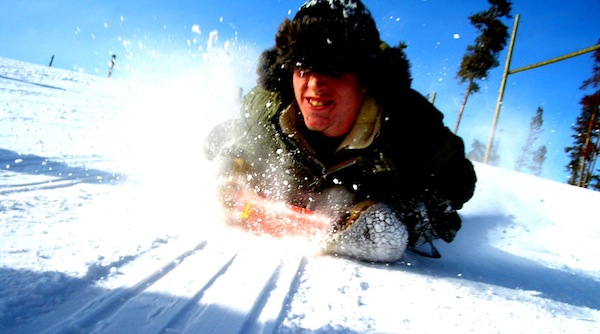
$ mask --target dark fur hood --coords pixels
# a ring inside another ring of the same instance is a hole
[[[262,53],[258,66],[258,84],[265,89],[279,93],[284,104],[290,104],[293,98],[292,73],[295,68],[310,69],[321,73],[333,75],[352,72],[357,73],[361,82],[366,88],[369,94],[376,98],[378,102],[386,104],[410,88],[411,80],[408,61],[402,44],[396,47],[391,47],[380,41],[374,22],[361,23],[364,27],[357,30],[357,23],[334,18],[302,17],[292,20],[287,19],[280,25],[276,38],[276,46]]]

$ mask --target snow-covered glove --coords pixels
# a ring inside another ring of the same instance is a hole
[[[250,164],[239,158],[234,158],[223,162],[221,171],[218,182],[218,194],[222,204],[226,207],[232,208],[238,206],[238,195],[241,191],[245,192],[248,187],[248,178],[251,168]]]
[[[244,133],[243,122],[239,119],[232,119],[219,124],[212,129],[204,141],[204,151],[205,157],[209,160],[213,160],[219,156],[221,156],[222,151],[232,147],[239,138],[240,134]]]
[[[398,218],[395,211],[388,205],[371,201],[363,201],[353,206],[348,212],[347,219],[335,225],[333,229],[326,237],[323,243],[323,249],[325,253],[347,256],[366,261],[381,262],[394,262],[399,260],[405,252],[408,242],[408,232],[406,227]]]

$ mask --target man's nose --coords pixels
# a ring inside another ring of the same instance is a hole
[[[314,89],[322,89],[326,88],[329,83],[329,80],[327,76],[315,72],[311,72],[309,77],[308,84],[309,88]]]

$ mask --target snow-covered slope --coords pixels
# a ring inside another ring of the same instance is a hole
[[[427,259],[408,252],[400,263],[372,264],[318,254],[318,246],[302,240],[258,238],[223,227],[211,192],[212,166],[202,158],[202,139],[212,125],[237,113],[233,87],[215,84],[202,73],[168,78],[155,84],[114,81],[0,58],[0,332],[7,333],[181,333],[292,333],[301,332],[324,333],[474,332],[481,333],[594,333],[600,328],[600,279],[599,248],[600,226],[596,209],[600,194],[484,165],[476,165],[479,181],[475,198],[461,211],[464,221],[461,232],[453,244],[438,243],[443,259]]]

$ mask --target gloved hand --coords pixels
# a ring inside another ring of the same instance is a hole
[[[399,260],[403,255],[408,243],[408,232],[406,227],[398,218],[395,211],[388,205],[369,200],[365,200],[354,205],[348,210],[346,218],[338,221],[325,239],[322,246],[325,253],[347,256],[366,261],[383,262],[394,262]]]
[[[421,255],[436,258],[442,257],[441,255],[431,241],[437,239],[441,239],[447,242],[451,242],[454,238],[461,226],[461,221],[456,211],[449,200],[445,200],[434,194],[428,194],[398,203],[397,207],[405,223],[408,227],[410,232],[409,244],[409,248],[413,251]],[[428,245],[431,250],[426,250]]]
[[[458,214],[449,200],[440,199],[440,196],[431,196],[425,203],[428,210],[428,215],[436,237],[448,242],[452,242],[461,226],[461,220]]]
[[[241,133],[244,133],[243,122],[239,119],[231,119],[219,124],[213,128],[205,139],[204,152],[205,156],[208,160],[212,160],[221,155],[221,151],[227,148],[236,141]]]

